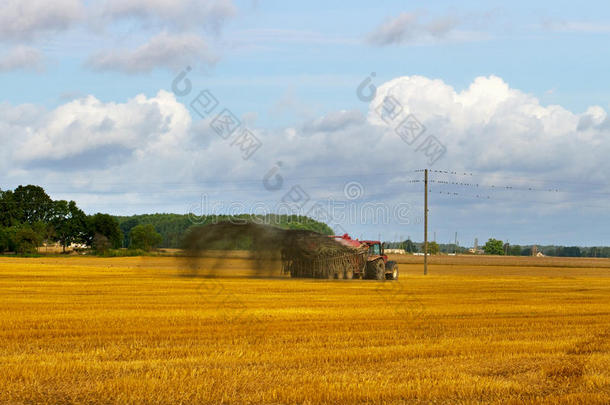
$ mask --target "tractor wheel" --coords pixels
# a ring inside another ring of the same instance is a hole
[[[389,270],[392,272],[388,274],[386,274],[386,279],[391,280],[397,280],[399,275],[399,271],[398,266],[396,263],[392,263]]]
[[[384,280],[385,278],[385,265],[382,259],[377,259],[377,260],[367,263],[365,275],[365,279]]]
[[[379,259],[374,263],[376,263],[375,268],[376,266],[376,272],[375,276],[376,280],[385,280],[385,264],[383,260]]]
[[[367,262],[366,266],[364,270],[364,279],[374,279],[375,277],[376,272],[375,271],[375,263],[377,262]]]

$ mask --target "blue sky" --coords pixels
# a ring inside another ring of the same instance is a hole
[[[431,200],[431,228],[444,243],[457,232],[462,245],[495,237],[518,243],[610,244],[605,227],[610,218],[607,209],[610,138],[609,67],[610,8],[606,2],[548,2],[438,1],[431,4],[400,1],[306,2],[206,0],[58,0],[52,7],[44,0],[6,1],[0,9],[0,81],[3,91],[0,103],[1,189],[27,183],[41,184],[56,198],[74,199],[88,212],[101,211],[122,214],[149,212],[189,212],[203,197],[219,205],[274,210],[295,185],[309,195],[304,214],[317,202],[333,199],[339,206],[367,213],[354,221],[337,212],[328,223],[358,236],[421,239],[421,200],[420,167],[463,174],[434,173]],[[410,145],[375,111],[390,97],[400,102],[405,117],[413,116],[441,143],[447,152],[434,162]],[[226,140],[214,132],[210,123],[221,108],[228,108],[263,146],[245,159],[234,134]],[[208,90],[220,103],[213,115],[201,120],[188,104],[201,90]],[[391,213],[409,204],[408,221],[380,221],[371,204],[384,204]],[[193,91],[184,97],[172,93],[172,81],[188,65]],[[378,97],[365,103],[356,96],[356,88],[373,72]],[[279,162],[283,187],[269,191],[262,186],[262,179]],[[357,182],[357,198],[346,197],[347,184]]]

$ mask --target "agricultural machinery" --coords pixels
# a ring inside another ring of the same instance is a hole
[[[295,278],[353,279],[394,280],[398,279],[398,267],[396,262],[388,261],[381,241],[351,239],[347,234],[340,236],[328,236],[307,230],[282,229],[277,227],[249,222],[235,223],[226,221],[192,229],[186,236],[183,244],[188,258],[201,256],[206,250],[221,249],[239,244],[246,246],[253,263],[261,275],[265,273],[263,269],[269,268],[271,263],[281,258],[282,272]],[[225,262],[219,260],[218,266]]]
[[[350,279],[354,278],[363,279],[388,280],[397,280],[399,273],[397,263],[388,259],[384,252],[383,244],[379,241],[351,239],[347,233],[341,236],[331,236],[330,238],[340,249],[322,244],[317,241],[304,241],[300,255],[282,253],[283,271],[294,277],[321,278],[334,279]]]

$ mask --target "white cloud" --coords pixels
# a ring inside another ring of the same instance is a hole
[[[412,113],[423,123],[429,134],[433,134],[447,146],[447,155],[444,162],[438,164],[452,168],[466,168],[470,170],[530,173],[534,175],[550,174],[557,178],[564,176],[577,177],[591,171],[610,170],[609,164],[602,154],[610,151],[610,134],[604,126],[607,121],[607,113],[602,107],[593,107],[583,114],[575,113],[557,105],[542,106],[537,98],[512,88],[500,78],[495,76],[476,78],[469,88],[459,92],[442,81],[419,76],[397,78],[380,86],[368,116],[370,123],[389,129]],[[403,109],[390,126],[381,119],[376,109],[388,95],[395,98]]]
[[[557,105],[544,106],[533,96],[512,88],[498,76],[477,77],[468,88],[458,91],[442,81],[419,76],[399,77],[379,86],[376,98],[372,102],[366,119],[357,111],[330,112],[301,126],[269,131],[253,128],[265,145],[246,165],[267,164],[278,159],[290,161],[295,170],[324,174],[330,168],[311,162],[327,162],[333,169],[352,168],[357,161],[359,171],[373,170],[391,161],[395,170],[406,170],[426,166],[427,157],[416,150],[417,142],[409,146],[394,131],[395,126],[411,113],[427,128],[423,136],[434,135],[447,147],[447,153],[435,166],[491,173],[527,173],[537,176],[548,175],[555,178],[584,176],[590,172],[603,173],[610,171],[610,164],[606,157],[610,149],[610,119],[605,108],[593,106],[583,113],[576,113]],[[90,96],[69,102],[49,111],[33,106],[0,106],[0,123],[5,141],[11,152],[5,158],[24,167],[35,161],[59,161],[107,147],[117,147],[141,157],[143,163],[149,152],[161,157],[170,152],[180,153],[186,162],[198,167],[200,161],[214,161],[219,172],[249,176],[250,169],[241,170],[239,151],[212,131],[207,120],[193,125],[187,108],[170,93],[162,91],[151,99],[141,95],[122,103],[107,103]],[[388,95],[397,100],[402,109],[390,123],[384,122],[377,111],[379,106]],[[164,165],[162,159],[155,164]]]
[[[456,15],[452,15],[436,18],[425,19],[423,13],[416,13],[404,12],[395,17],[388,18],[367,35],[367,43],[377,46],[382,46],[406,44],[432,44],[444,41],[456,42],[473,41],[489,38],[489,34],[473,31],[469,31],[462,28],[466,21]],[[472,16],[468,19],[472,20]]]
[[[414,36],[414,29],[417,22],[417,15],[413,13],[409,13],[403,12],[399,16],[387,20],[376,28],[369,36],[369,42],[378,45],[384,45],[400,43],[410,39]]]
[[[360,125],[364,123],[364,118],[361,112],[356,110],[347,111],[346,109],[341,111],[333,112],[329,113],[324,116],[314,120],[312,120],[304,124],[303,128],[303,132],[307,133],[322,132],[333,132],[347,128],[356,125]]]
[[[42,54],[37,50],[33,48],[24,46],[17,46],[9,51],[0,58],[0,72],[16,70],[31,70],[40,71],[44,69],[43,58]]]
[[[231,0],[106,0],[100,8],[102,16],[107,19],[113,20],[129,18],[137,18],[148,24],[159,24],[165,27],[169,26],[180,29],[203,29],[218,32],[226,20],[232,17],[237,13],[237,9]]]
[[[187,62],[198,62],[202,64],[213,64],[217,58],[209,49],[207,40],[200,35],[203,31],[218,34],[226,21],[236,15],[237,9],[231,0],[53,0],[6,0],[0,3],[0,41],[23,45],[16,48],[0,62],[0,70],[10,70],[32,66],[39,70],[42,66],[40,54],[35,50],[23,47],[25,43],[36,40],[48,40],[52,34],[74,28],[93,28],[94,35],[104,34],[111,37],[115,33],[134,25],[147,35],[153,33],[146,43],[136,49],[123,49],[103,51],[90,56],[87,63],[96,70],[116,70],[130,73],[147,72],[159,67],[172,69],[183,68]],[[99,29],[109,24],[109,30]]]
[[[81,0],[5,0],[0,3],[0,39],[21,41],[34,38],[44,33],[64,30],[68,28],[83,17],[84,13],[84,9]]]
[[[535,176],[576,177],[590,172],[607,173],[610,169],[606,156],[610,150],[610,120],[605,109],[594,105],[583,113],[576,113],[556,105],[544,106],[533,96],[512,88],[498,76],[478,77],[466,90],[458,91],[442,81],[419,76],[399,77],[380,86],[366,119],[357,111],[330,112],[297,128],[267,131],[255,128],[265,146],[246,165],[267,164],[278,159],[290,160],[295,170],[325,173],[329,167],[312,162],[328,162],[332,169],[351,168],[357,161],[359,171],[373,170],[391,161],[395,170],[426,166],[427,157],[416,150],[416,143],[408,145],[394,131],[395,126],[411,113],[427,128],[423,136],[434,135],[447,147],[447,154],[436,163],[436,167],[458,168],[489,173],[529,173]],[[176,100],[172,94],[163,91],[151,98],[140,95],[123,103],[105,103],[92,96],[74,100],[49,111],[33,106],[1,106],[0,113],[2,132],[11,152],[7,159],[25,167],[33,161],[59,161],[108,147],[116,147],[140,157],[144,163],[149,152],[161,156],[170,152],[181,153],[184,161],[198,167],[200,161],[214,161],[218,172],[249,176],[250,168],[240,174],[240,152],[210,130],[208,121],[200,121],[193,126],[187,107]],[[387,96],[395,97],[403,110],[388,125],[378,114],[378,107]]]
[[[113,50],[103,51],[90,57],[87,62],[88,66],[95,70],[116,70],[131,74],[149,72],[158,67],[162,67],[177,71],[188,64],[213,64],[218,59],[212,53],[204,39],[194,34],[185,34],[171,35],[164,32],[152,38],[145,44],[133,50]]]
[[[19,135],[13,154],[15,159],[27,165],[44,163],[48,165],[95,151],[102,150],[109,154],[116,150],[144,154],[155,151],[161,152],[170,150],[184,140],[190,126],[190,117],[186,108],[175,100],[173,94],[161,90],[156,97],[150,98],[140,95],[123,103],[104,103],[92,96],[72,101],[48,112],[39,111],[39,115],[33,123],[27,123],[20,119],[21,128],[16,128]],[[6,115],[15,113],[11,110],[7,110]],[[15,125],[15,119],[6,123]]]
[[[126,23],[140,23],[145,32],[158,31],[146,43],[135,49],[117,49],[102,51],[90,56],[86,64],[95,70],[112,70],[132,74],[152,71],[156,68],[164,68],[176,71],[189,64],[204,65],[213,65],[219,58],[209,47],[209,36],[205,40],[200,34],[204,31],[218,34],[226,21],[236,15],[237,9],[231,0],[105,0],[92,3],[90,15],[94,21],[110,24],[117,23],[120,27]]]
[[[428,166],[428,159],[417,147],[421,139],[409,146],[394,130],[395,124],[412,113],[427,128],[423,136],[433,135],[446,146],[447,152],[432,168],[478,172],[481,187],[505,183],[517,186],[546,185],[538,180],[553,179],[559,181],[548,186],[570,189],[571,193],[518,194],[514,191],[494,195],[490,188],[450,190],[472,194],[491,195],[497,199],[485,205],[454,199],[444,200],[437,193],[433,199],[438,217],[444,209],[445,219],[459,221],[463,215],[471,224],[473,214],[481,221],[498,221],[500,217],[534,219],[564,210],[574,210],[586,201],[599,206],[599,200],[577,180],[606,184],[605,176],[610,170],[610,120],[605,108],[594,105],[581,114],[556,105],[543,105],[533,96],[511,87],[498,76],[477,77],[467,89],[459,91],[443,81],[419,76],[397,78],[381,85],[365,119],[356,111],[330,112],[304,126],[268,130],[251,128],[264,145],[250,160],[244,161],[237,146],[217,135],[209,126],[210,119],[193,122],[186,106],[163,90],[153,97],[137,96],[123,103],[103,102],[92,96],[69,102],[50,111],[31,105],[0,105],[0,165],[6,183],[62,184],[62,190],[92,193],[85,197],[64,196],[82,201],[85,208],[123,213],[161,209],[185,212],[205,194],[213,200],[251,202],[259,200],[277,202],[293,185],[299,185],[315,200],[333,196],[341,198],[345,179],[363,181],[366,198],[388,204],[402,202],[419,203],[420,189],[409,188],[408,180],[417,176],[412,170]],[[278,161],[282,162],[283,190],[272,193],[263,188],[261,180]],[[377,108],[388,95],[394,97],[403,109],[389,125],[378,115]],[[527,238],[534,242],[540,227],[531,226]],[[371,232],[386,231],[393,228],[386,226]],[[345,229],[358,229],[358,225],[352,224]]]

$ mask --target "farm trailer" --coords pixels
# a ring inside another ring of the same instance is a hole
[[[398,280],[399,272],[397,263],[389,260],[385,254],[383,245],[380,241],[352,239],[347,233],[341,236],[331,236],[330,238],[345,248],[338,252],[334,249],[326,250],[314,244],[307,245],[304,241],[303,251],[309,253],[296,256],[282,252],[283,272],[295,278],[349,279],[355,278],[360,279],[387,280]]]

